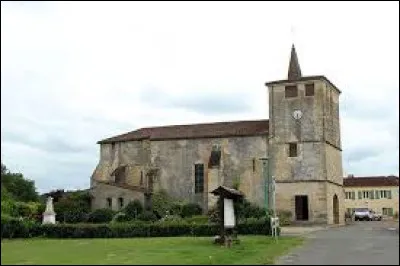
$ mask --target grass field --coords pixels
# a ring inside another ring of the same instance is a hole
[[[233,264],[272,264],[276,258],[285,253],[291,248],[302,243],[304,239],[296,237],[282,237],[276,242],[272,238],[264,236],[240,236],[241,243],[230,248],[222,247],[212,244],[212,238],[203,237],[147,238],[103,239],[36,239],[14,240],[3,240],[1,244],[1,264],[109,264]]]

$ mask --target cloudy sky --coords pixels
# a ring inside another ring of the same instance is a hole
[[[173,124],[209,122],[228,120],[262,119],[268,117],[268,103],[265,82],[286,78],[291,43],[295,41],[303,75],[325,75],[342,90],[341,101],[341,123],[344,171],[358,175],[399,175],[399,3],[369,2],[278,3],[270,2],[74,2],[7,2],[1,1],[1,159],[11,170],[21,172],[29,178],[33,179],[41,192],[57,188],[76,189],[88,187],[91,174],[99,159],[98,140],[142,127]]]

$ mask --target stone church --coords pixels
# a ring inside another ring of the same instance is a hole
[[[166,126],[143,128],[99,141],[100,147],[100,160],[91,177],[92,207],[119,210],[130,201],[138,199],[145,203],[150,200],[152,192],[162,189],[168,192],[171,196],[200,204],[205,212],[217,201],[210,192],[220,185],[232,187],[236,184],[250,202],[272,209],[271,182],[273,177],[276,181],[276,210],[281,211],[291,211],[293,221],[301,221],[326,224],[343,223],[345,215],[339,107],[340,90],[324,76],[302,76],[294,44],[290,56],[287,79],[265,83],[269,93],[269,120],[240,121]]]

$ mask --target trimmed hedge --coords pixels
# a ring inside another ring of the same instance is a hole
[[[89,214],[88,219],[87,221],[90,223],[106,223],[111,222],[114,216],[115,213],[116,212],[110,209],[105,208],[103,209],[99,209],[95,210]]]
[[[164,222],[146,223],[142,222],[126,223],[96,224],[69,224],[43,225],[27,221],[11,218],[5,219],[1,218],[1,234],[2,238],[25,238],[41,236],[51,238],[116,238],[139,237],[160,237],[183,236],[213,236],[218,234],[218,224],[200,224],[184,222]],[[243,235],[248,234],[267,235],[271,235],[270,224],[264,219],[254,221],[248,221],[237,226],[237,233]]]
[[[197,215],[201,215],[202,213],[202,209],[200,205],[195,203],[190,203],[183,205],[181,211],[181,217],[185,218],[190,217]]]

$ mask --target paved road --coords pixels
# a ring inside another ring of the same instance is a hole
[[[339,265],[399,265],[399,224],[391,221],[378,221],[376,222],[356,222],[355,224],[342,227],[337,227],[311,233],[303,246],[293,251],[276,262],[276,264],[287,265],[330,265],[334,264]]]

